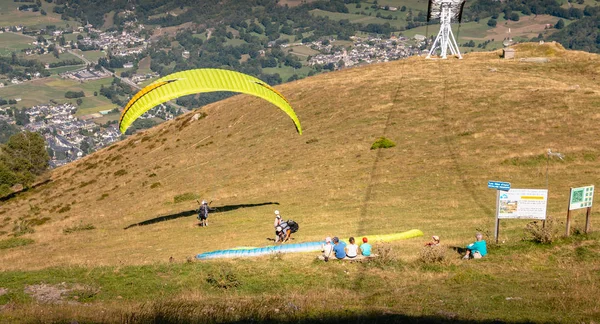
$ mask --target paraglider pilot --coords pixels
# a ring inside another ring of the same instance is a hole
[[[198,213],[198,218],[200,221],[200,226],[208,226],[208,224],[207,220],[209,212],[215,211],[215,209],[209,207],[207,201],[203,200],[199,208]]]

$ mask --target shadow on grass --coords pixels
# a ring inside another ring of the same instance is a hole
[[[160,222],[165,221],[171,220],[183,217],[187,217],[198,214],[197,208],[192,210],[190,210],[168,215],[164,215],[137,223],[131,224],[124,228],[125,230],[136,226],[142,226],[149,225]],[[249,208],[262,206],[267,205],[279,205],[279,202],[263,202],[265,203],[249,204],[227,205],[219,207],[212,207],[216,209],[209,214],[214,214],[219,213],[245,208]]]
[[[466,253],[467,249],[464,247],[455,246],[451,246],[450,248],[458,253],[458,254],[463,255]]]
[[[278,319],[249,317],[245,319],[233,320],[221,319],[216,322],[223,323],[287,323],[362,323],[446,323],[469,324],[484,324],[509,323],[498,319],[482,320],[478,320],[456,319],[457,315],[453,313],[440,311],[437,315],[414,316],[399,314],[325,314],[316,318],[306,317],[302,317],[301,314],[294,314],[288,319],[276,318]],[[162,314],[155,314],[159,316],[140,316],[129,323],[140,323],[145,321],[157,323],[208,323],[213,321],[206,318],[187,318],[177,317],[171,318]],[[514,324],[519,323],[519,324],[534,323],[529,321],[522,321],[520,322],[509,322]]]
[[[46,179],[42,181],[34,184],[30,187],[27,187],[17,191],[12,192],[4,196],[0,197],[0,202],[4,202],[16,197],[21,194],[27,193],[27,192],[52,182],[52,179]]]

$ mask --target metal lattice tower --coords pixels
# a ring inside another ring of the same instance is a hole
[[[432,12],[431,8],[428,18],[432,15],[440,18],[440,30],[428,54],[427,58],[429,58],[439,49],[441,58],[446,60],[449,51],[451,55],[455,55],[460,59],[462,59],[462,55],[460,54],[459,47],[456,41],[451,28],[452,19],[457,17],[460,22],[462,14],[462,6],[464,5],[464,1],[448,0],[442,0],[436,4],[440,7],[436,6],[439,11]]]

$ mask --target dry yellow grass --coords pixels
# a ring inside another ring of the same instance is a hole
[[[569,188],[596,182],[600,147],[595,138],[599,130],[600,91],[597,79],[600,69],[598,55],[566,51],[554,44],[518,46],[516,57],[552,55],[548,63],[529,63],[499,59],[497,53],[473,53],[460,60],[426,60],[421,57],[330,73],[278,86],[297,112],[306,133],[298,137],[291,123],[283,113],[262,100],[240,95],[204,108],[207,118],[191,122],[194,112],[131,137],[108,148],[52,172],[53,181],[1,204],[0,217],[12,218],[1,230],[8,231],[19,217],[52,219],[26,236],[36,243],[0,252],[0,270],[45,268],[49,266],[147,264],[166,262],[171,255],[179,261],[201,252],[238,246],[262,246],[270,243],[265,239],[272,236],[273,209],[280,209],[284,217],[299,221],[300,230],[295,237],[297,242],[317,240],[329,235],[342,236],[389,233],[418,228],[428,235],[439,234],[445,244],[465,245],[477,227],[493,231],[495,193],[486,187],[488,180],[510,181],[515,188],[543,188],[545,184],[545,162],[526,166],[507,163],[513,157],[527,162],[550,148],[568,155],[567,162],[551,161],[549,213],[563,219]],[[276,202],[280,205],[262,205],[212,214],[209,228],[197,228],[194,216],[180,217],[152,224],[123,229],[129,225],[196,209],[196,201],[173,203],[174,196],[189,192],[196,193],[216,207]],[[510,242],[521,239],[525,221],[503,221],[501,240]],[[368,148],[381,135],[394,140],[398,146],[380,152]],[[411,259],[423,240],[401,242],[404,258]],[[65,235],[63,229],[90,222],[97,228]],[[575,215],[575,226],[581,227],[584,215]],[[42,208],[38,216],[31,209]]]

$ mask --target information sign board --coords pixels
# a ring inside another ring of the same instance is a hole
[[[548,189],[511,189],[498,195],[498,219],[534,219],[545,220],[546,216]]]
[[[589,186],[576,188],[571,188],[571,194],[569,204],[569,210],[572,210],[592,207],[593,198],[594,190],[594,186],[593,185]]]

